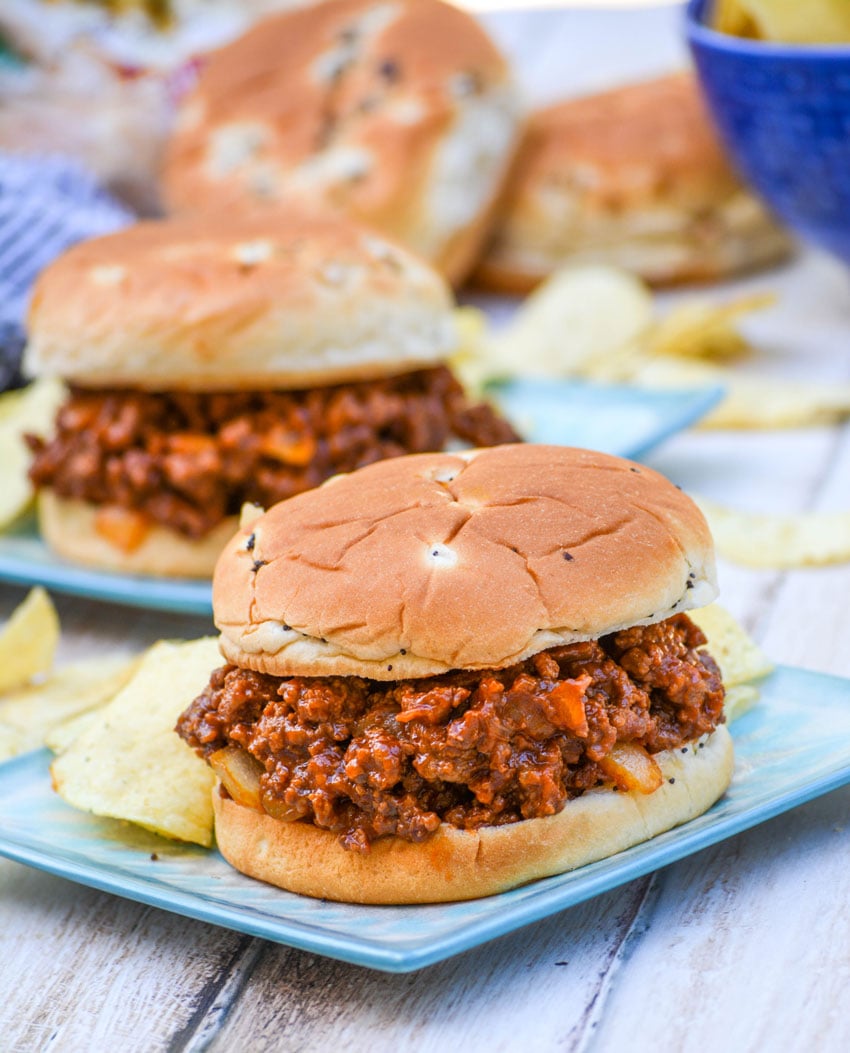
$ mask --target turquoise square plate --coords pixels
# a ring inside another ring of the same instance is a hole
[[[594,448],[634,459],[701,418],[721,399],[722,388],[655,390],[560,380],[521,379],[493,385],[491,393],[522,434],[532,441]],[[211,615],[211,587],[208,581],[169,579],[115,574],[74,566],[52,555],[40,539],[33,518],[0,535],[0,581],[26,585],[42,584],[52,590],[115,603],[196,615]]]
[[[588,899],[713,844],[850,781],[850,681],[782,666],[764,681],[761,702],[732,726],[736,749],[736,771],[730,790],[710,811],[695,820],[605,860],[495,896],[468,902],[416,907],[368,907],[331,903],[293,895],[252,880],[231,869],[216,852],[178,845],[112,821],[103,821],[69,807],[51,791],[47,751],[34,752],[0,765],[0,854],[80,883],[193,918],[363,966],[391,972],[411,971],[441,960]]]

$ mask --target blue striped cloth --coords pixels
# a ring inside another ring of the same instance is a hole
[[[79,241],[115,230],[132,222],[133,214],[102,190],[88,173],[71,161],[58,157],[24,157],[0,152],[0,391],[20,382],[20,358],[25,340],[24,322],[31,289],[39,272],[67,247]]]

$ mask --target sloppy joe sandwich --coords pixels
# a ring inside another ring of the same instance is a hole
[[[244,528],[224,549],[214,576],[214,609],[225,663],[177,723],[178,733],[208,761],[221,780],[214,794],[217,842],[226,859],[244,873],[298,893],[338,900],[377,903],[433,902],[484,896],[612,854],[704,812],[724,791],[731,777],[732,749],[723,714],[724,688],[706,638],[685,613],[716,595],[713,548],[706,522],[692,501],[655,471],[609,455],[562,447],[508,445],[490,450],[405,457],[370,466],[278,505]]]
[[[29,373],[59,375],[71,385],[49,438],[30,436],[42,531],[53,549],[69,559],[110,569],[181,576],[209,576],[245,501],[267,506],[314,486],[332,475],[384,458],[458,443],[473,446],[516,440],[514,430],[485,406],[469,405],[459,383],[442,363],[456,343],[451,294],[442,278],[410,253],[352,222],[327,217],[270,215],[260,219],[225,218],[144,223],[74,247],[42,273],[32,299],[26,365]]]
[[[438,0],[329,0],[267,19],[208,58],[195,89],[183,101],[164,167],[165,196],[173,211],[261,208],[271,203],[318,200],[384,230],[426,257],[456,284],[476,261],[511,160],[519,128],[519,100],[506,62],[483,28],[470,15]]]
[[[532,114],[507,187],[491,245],[475,279],[487,287],[510,292],[527,292],[556,269],[572,263],[603,263],[621,266],[656,284],[715,279],[776,261],[789,253],[790,241],[758,201],[737,178],[714,131],[693,75],[681,73],[551,105]]]

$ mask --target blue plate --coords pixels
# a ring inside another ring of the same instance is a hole
[[[523,436],[532,442],[585,447],[633,459],[638,458],[676,433],[695,423],[719,402],[724,393],[721,387],[694,389],[652,389],[543,378],[518,378],[490,385],[488,393]]]
[[[722,398],[723,389],[675,390],[650,390],[569,381],[522,379],[493,385],[491,393],[519,430],[530,441],[594,448],[633,459],[704,416]],[[0,580],[25,585],[41,584],[53,590],[111,602],[188,614],[211,615],[211,587],[207,581],[156,578],[116,574],[74,566],[51,554],[41,542],[33,519],[28,519],[12,530],[0,535]]]
[[[391,972],[419,969],[583,901],[704,848],[850,781],[850,681],[784,666],[765,680],[760,704],[733,725],[737,759],[735,777],[727,795],[706,814],[670,832],[600,862],[496,896],[470,902],[416,907],[367,907],[324,902],[290,894],[252,880],[232,870],[216,852],[178,845],[112,821],[100,820],[66,806],[50,789],[47,751],[35,752],[0,765],[0,854],[69,879],[194,918],[356,964]]]
[[[126,605],[189,614],[209,616],[212,611],[212,590],[210,581],[160,578],[119,574],[90,569],[68,563],[52,553],[41,540],[34,517],[28,517],[0,536],[0,581],[31,586],[39,584],[56,591]]]

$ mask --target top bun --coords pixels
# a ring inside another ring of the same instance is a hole
[[[25,367],[30,374],[48,373],[91,387],[133,387],[151,390],[189,390],[297,388],[396,374],[436,363],[454,349],[456,339],[450,290],[436,272],[405,250],[351,222],[332,217],[267,213],[261,218],[218,218],[146,222],[75,246],[50,265],[39,278],[31,304]]]
[[[174,211],[242,209],[295,199],[320,200],[390,233],[431,261],[456,283],[474,263],[513,154],[519,123],[519,104],[506,62],[480,25],[467,14],[438,0],[332,0],[268,18],[211,57],[181,109],[165,165],[165,192]]]
[[[320,488],[277,505],[236,536],[221,555],[215,571],[213,605],[224,657],[239,666],[275,675],[359,675],[383,681],[434,675],[451,669],[500,668],[558,644],[596,638],[628,626],[649,624],[712,601],[716,594],[713,546],[707,524],[695,504],[664,477],[641,465],[596,452],[554,446],[510,445],[460,454],[424,454],[388,460],[330,480]]]
[[[714,130],[693,74],[679,73],[551,105],[532,114],[506,189],[492,245],[476,277],[485,285],[514,292],[527,291],[555,269],[573,262],[595,262],[619,265],[657,283],[714,277],[775,259],[787,252],[789,241],[737,177]]]

